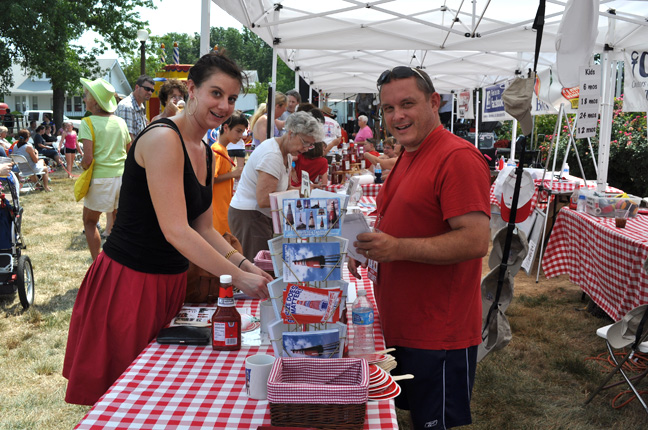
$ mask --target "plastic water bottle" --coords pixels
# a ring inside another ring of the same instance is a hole
[[[579,194],[578,198],[577,207],[577,212],[586,212],[586,195],[584,194]]]
[[[383,183],[382,182],[382,171],[381,167],[379,163],[377,163],[375,168],[374,170],[375,178],[374,182],[377,184]]]
[[[567,174],[568,176],[570,171],[568,163],[565,163],[564,168],[563,166],[562,177],[565,178],[566,178]]]
[[[372,305],[366,296],[366,292],[363,288],[357,291],[357,297],[352,306],[352,318],[354,333],[350,347],[349,355],[354,356],[360,356],[375,353],[374,330],[373,324],[374,322],[374,310]]]

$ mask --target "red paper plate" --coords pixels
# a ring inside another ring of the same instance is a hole
[[[369,364],[370,379],[374,377],[379,374],[381,370],[384,370],[378,366],[374,364]]]
[[[391,379],[391,377],[387,372],[383,371],[382,372],[382,373],[378,375],[373,379],[370,379],[369,384],[369,391],[371,392],[372,390],[382,386]]]
[[[260,327],[260,322],[252,322],[245,327],[243,328],[242,326],[241,332],[244,333],[252,331]]]
[[[384,378],[381,382],[377,383],[372,386],[370,384],[368,391],[370,396],[375,395],[379,395],[390,387],[394,381],[393,380],[392,376],[386,373],[386,378]]]
[[[383,354],[369,354],[361,357],[367,360],[369,364],[374,364],[379,363],[385,361],[389,358],[387,355]]]
[[[369,400],[377,401],[388,400],[397,397],[401,392],[401,387],[393,380],[392,383],[389,387],[379,394],[375,394],[369,393]]]

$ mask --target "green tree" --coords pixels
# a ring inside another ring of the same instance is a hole
[[[134,10],[138,7],[154,8],[153,0],[57,0],[53,1],[39,0],[0,0],[3,13],[3,24],[0,29],[0,88],[5,88],[12,83],[11,68],[11,59],[26,69],[33,75],[46,75],[50,80],[53,92],[53,102],[54,120],[58,125],[62,122],[65,94],[77,92],[80,87],[80,77],[94,75],[99,72],[96,57],[110,47],[121,55],[128,55],[136,44],[136,32],[146,24]],[[98,47],[90,49],[72,43],[89,30],[94,31],[103,37],[102,41],[97,41]]]
[[[246,70],[256,70],[259,78],[259,83],[270,83],[272,76],[272,48],[253,32],[246,28],[242,28],[242,32],[234,28],[213,27],[210,32],[211,47],[216,46],[220,48],[225,48],[228,55],[237,62],[240,67]],[[278,57],[277,66],[277,90],[283,92],[287,91],[294,88],[294,72]],[[259,89],[258,100],[261,102],[267,98],[267,87],[266,86],[265,93],[262,97]]]
[[[251,86],[248,91],[257,94],[259,102],[263,102],[267,97],[268,84],[271,80],[272,68],[272,48],[255,34],[246,28],[240,31],[235,28],[211,27],[210,32],[210,48],[224,49],[227,55],[235,61],[243,70],[256,70],[259,78],[259,83],[255,86]],[[164,51],[167,64],[173,64],[173,43],[178,41],[179,49],[179,64],[194,64],[200,56],[200,36],[197,32],[192,35],[171,32],[161,36],[154,36],[147,42],[146,53],[146,66],[147,74],[153,76],[163,65],[159,60],[162,49],[161,44],[165,46]],[[282,60],[278,58],[277,75],[277,91],[285,92],[294,88],[294,73]],[[122,67],[132,87],[140,73],[140,55],[138,49],[131,53]]]

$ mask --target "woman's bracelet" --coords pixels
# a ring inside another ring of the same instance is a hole
[[[241,268],[241,265],[246,261],[248,261],[248,259],[244,257],[240,262],[238,265],[238,268]]]
[[[236,253],[238,253],[239,252],[235,249],[233,249],[229,251],[225,256],[225,257],[228,261],[230,257]]]

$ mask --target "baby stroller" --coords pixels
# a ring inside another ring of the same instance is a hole
[[[22,306],[25,310],[34,302],[34,286],[35,286],[31,261],[28,256],[22,254],[22,250],[26,248],[21,233],[21,225],[23,208],[19,204],[17,181],[11,173],[7,178],[0,178],[0,295],[13,295],[17,292]]]

